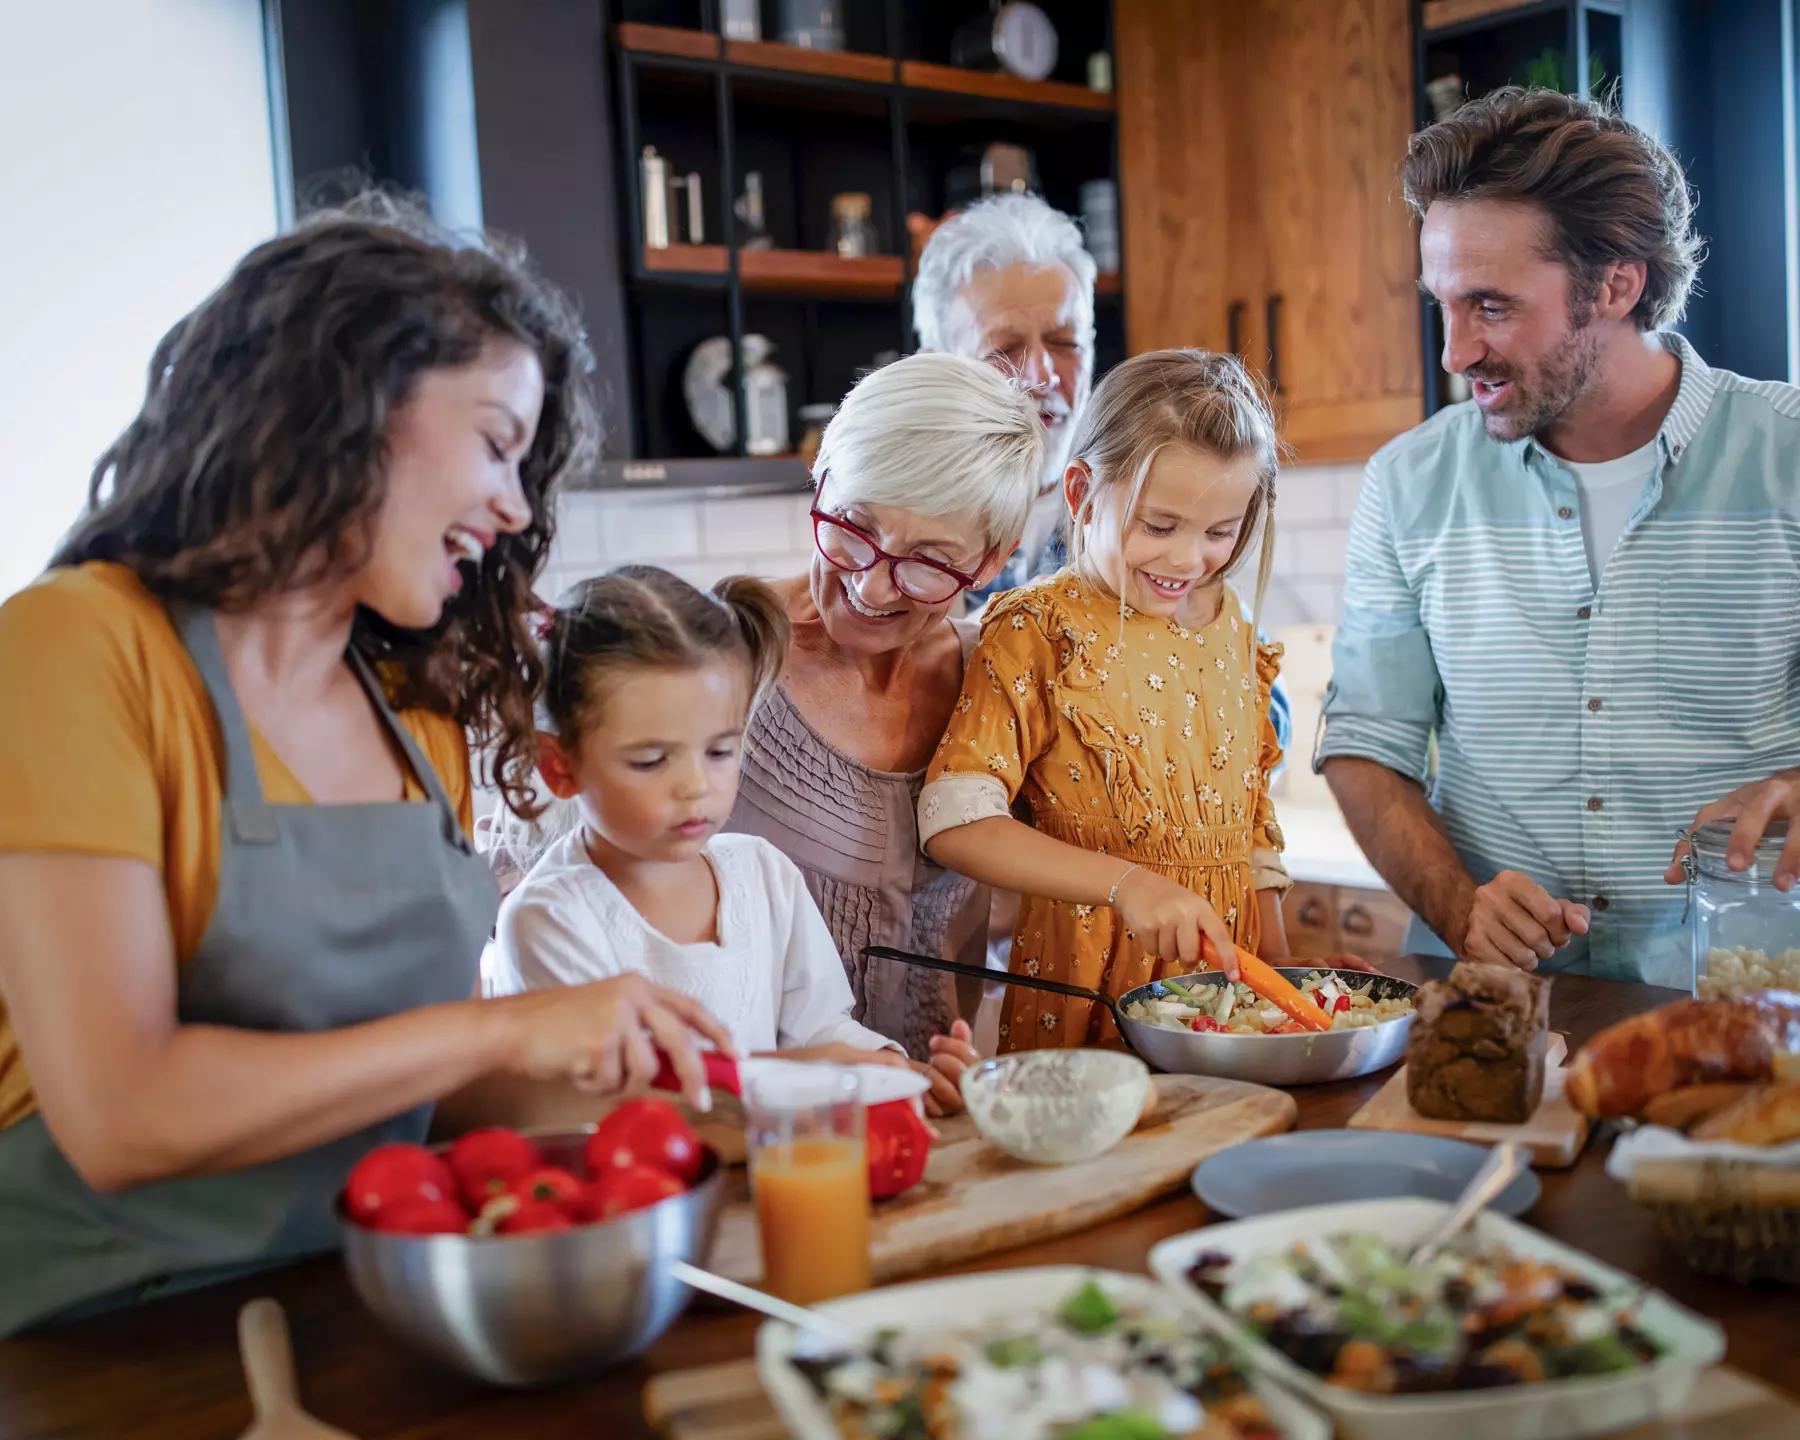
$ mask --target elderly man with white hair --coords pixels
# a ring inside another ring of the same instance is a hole
[[[1096,265],[1074,220],[1034,196],[1006,193],[980,202],[939,225],[924,247],[913,289],[913,321],[922,350],[945,352],[992,364],[1019,377],[1027,386],[1045,433],[1044,466],[1020,545],[997,577],[971,593],[976,601],[1059,569],[1065,558],[1062,544],[1063,480],[1075,424],[1092,388]]]

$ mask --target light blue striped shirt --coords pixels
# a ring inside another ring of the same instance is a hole
[[[1451,407],[1383,448],[1371,459],[1349,533],[1344,609],[1314,765],[1334,756],[1363,756],[1428,785],[1447,834],[1478,884],[1505,868],[1525,872],[1555,895],[1593,906],[1593,929],[1543,968],[1688,987],[1693,970],[1681,891],[1662,880],[1678,832],[1703,804],[1800,761],[1800,388],[1710,369],[1679,335],[1659,336],[1683,364],[1678,395],[1657,436],[1658,462],[1595,586],[1584,555],[1577,485],[1568,469],[1531,438],[1506,444],[1488,438],[1472,401]],[[1444,947],[1417,921],[1409,943],[1441,953]],[[1428,774],[1430,738],[1436,733],[1436,776]]]

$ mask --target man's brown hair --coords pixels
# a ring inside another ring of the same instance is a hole
[[[1492,200],[1536,205],[1548,219],[1547,253],[1570,268],[1574,303],[1584,307],[1596,294],[1604,266],[1619,261],[1642,261],[1646,267],[1646,286],[1630,316],[1641,331],[1663,327],[1680,319],[1702,257],[1703,243],[1692,227],[1692,198],[1679,163],[1660,142],[1596,101],[1548,90],[1507,87],[1473,100],[1411,138],[1402,171],[1403,196],[1420,217],[1436,202]]]

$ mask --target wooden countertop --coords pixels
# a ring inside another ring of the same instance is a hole
[[[231,1440],[251,1421],[234,1339],[236,1309],[254,1295],[270,1294],[285,1304],[294,1338],[303,1400],[312,1414],[365,1440],[447,1440],[481,1434],[519,1440],[646,1436],[638,1397],[651,1373],[749,1356],[757,1318],[698,1304],[645,1357],[590,1384],[532,1393],[487,1389],[428,1366],[388,1338],[358,1304],[336,1259],[322,1259],[217,1289],[183,1296],[40,1336],[0,1343],[0,1440],[105,1436],[112,1440]],[[1571,1171],[1542,1171],[1543,1197],[1527,1221],[1642,1278],[1726,1327],[1729,1363],[1791,1394],[1800,1394],[1800,1373],[1793,1364],[1794,1292],[1734,1285],[1694,1275],[1664,1246],[1646,1217],[1603,1172],[1605,1137],[1599,1138]],[[1186,1193],[1074,1236],[1001,1254],[961,1270],[1076,1262],[1140,1272],[1151,1244],[1207,1222],[1206,1208]],[[1556,982],[1551,1021],[1577,1044],[1606,1023],[1676,997],[1658,988],[1570,978]],[[1296,1091],[1301,1129],[1340,1127],[1386,1078],[1382,1076]],[[1415,980],[1444,971],[1448,962],[1405,959],[1390,968]]]

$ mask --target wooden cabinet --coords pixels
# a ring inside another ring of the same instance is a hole
[[[1291,953],[1299,959],[1317,959],[1346,952],[1377,962],[1394,958],[1403,952],[1410,911],[1388,891],[1297,882],[1284,899],[1283,916]]]
[[[1276,394],[1284,435],[1302,462],[1357,460],[1422,417],[1415,226],[1399,195],[1398,175],[1412,115],[1412,38],[1409,0],[1117,0],[1115,19],[1127,299],[1127,341],[1132,352],[1173,344],[1235,349],[1268,378]]]

